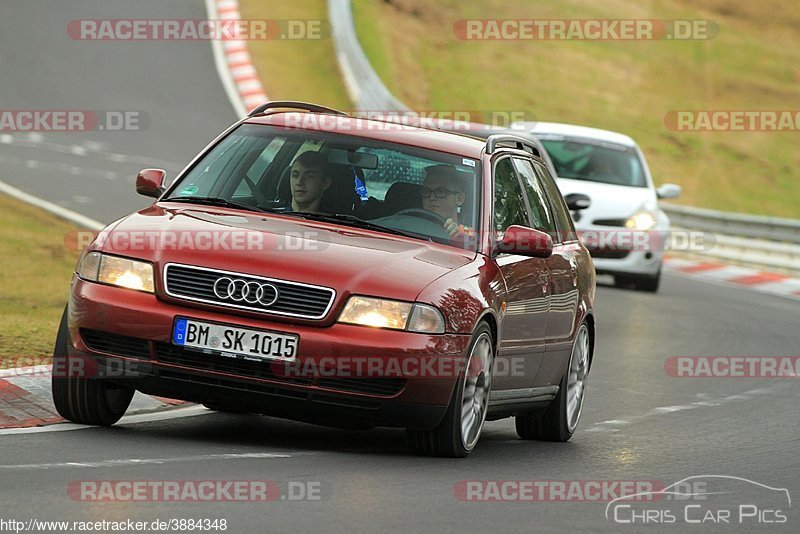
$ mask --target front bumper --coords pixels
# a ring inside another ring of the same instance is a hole
[[[428,335],[340,324],[324,327],[306,326],[163,302],[154,295],[84,281],[74,277],[67,319],[72,340],[69,357],[86,362],[87,376],[96,376],[133,387],[141,392],[196,402],[211,402],[275,416],[338,426],[398,426],[429,428],[438,425],[447,409],[471,338],[467,334]],[[211,355],[171,344],[173,323],[176,316],[243,327],[299,334],[300,340],[296,361],[290,363],[245,361]]]
[[[655,276],[660,272],[663,260],[664,243],[666,238],[667,232],[661,229],[657,229],[650,231],[634,231],[619,227],[593,226],[576,229],[591,255],[597,274],[621,274],[647,276]]]

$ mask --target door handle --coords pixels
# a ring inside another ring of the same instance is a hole
[[[574,263],[570,262],[570,268],[573,286],[577,288],[578,282],[578,272],[577,265]]]
[[[541,284],[543,294],[547,294],[547,288],[549,280],[549,276],[546,274],[540,274],[539,277],[539,281]]]

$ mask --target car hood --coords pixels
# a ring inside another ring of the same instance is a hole
[[[337,301],[351,294],[371,295],[404,300],[414,300],[421,290],[437,278],[475,259],[475,253],[429,242],[345,226],[298,219],[287,216],[259,214],[227,209],[192,206],[183,206],[176,208],[155,205],[120,220],[101,238],[103,252],[150,260],[157,266],[157,276],[161,276],[165,263],[180,263],[331,287],[337,291]]]
[[[585,228],[596,220],[613,219],[627,219],[647,203],[651,208],[657,206],[656,193],[649,187],[634,187],[580,180],[558,178],[557,183],[562,195],[566,196],[571,193],[582,193],[588,195],[592,201],[589,208],[580,211],[580,216],[576,228]]]

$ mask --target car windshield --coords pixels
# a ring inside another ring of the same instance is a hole
[[[555,167],[558,177],[636,187],[646,187],[647,185],[642,165],[636,150],[632,147],[611,143],[599,142],[583,139],[540,136],[540,140],[545,147]]]
[[[286,215],[356,226],[428,240],[474,250],[474,239],[462,239],[479,225],[477,196],[480,161],[435,151],[326,132],[310,132],[262,125],[244,124],[227,136],[198,161],[186,175],[172,187],[167,200],[218,205],[235,208],[282,213]]]

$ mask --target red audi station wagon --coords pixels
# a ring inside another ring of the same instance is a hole
[[[512,135],[492,135],[487,139],[348,116],[334,110],[300,102],[273,102],[263,105],[219,136],[166,188],[162,170],[148,169],[137,175],[136,192],[158,199],[151,205],[104,228],[79,260],[55,346],[52,389],[56,408],[68,421],[111,426],[126,412],[135,391],[201,403],[214,410],[255,413],[342,427],[405,426],[411,450],[422,454],[463,457],[475,448],[485,421],[514,416],[520,438],[565,441],[574,434],[581,412],[595,341],[595,271],[587,249],[576,238],[568,208],[535,147]]]

